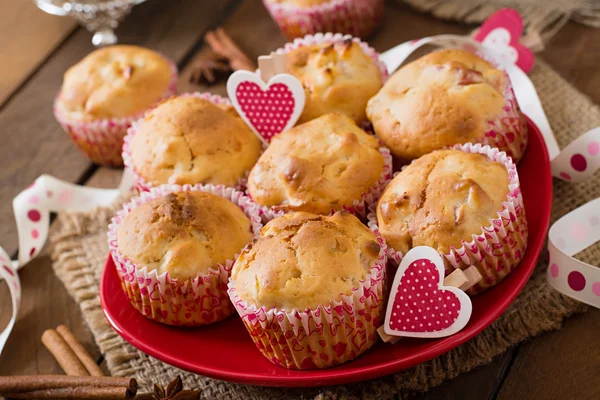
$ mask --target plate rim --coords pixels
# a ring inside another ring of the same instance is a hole
[[[109,323],[122,338],[141,351],[166,363],[193,373],[213,378],[244,384],[278,387],[297,387],[322,386],[362,381],[394,373],[430,360],[443,354],[463,344],[477,335],[499,318],[523,289],[535,269],[537,262],[533,262],[523,278],[511,287],[510,291],[499,301],[497,307],[485,317],[485,321],[475,326],[468,326],[457,333],[446,338],[442,338],[427,350],[399,359],[391,360],[368,366],[362,366],[360,370],[341,370],[336,372],[336,367],[318,370],[308,370],[306,376],[272,375],[254,375],[250,373],[232,371],[219,368],[200,366],[183,361],[172,355],[150,346],[139,340],[128,332],[122,329],[120,324],[112,318],[111,313],[106,305],[104,283],[107,269],[112,264],[114,270],[114,263],[109,252],[105,263],[100,282],[100,301],[102,310]],[[542,155],[546,165],[544,169],[548,172],[544,178],[546,185],[549,189],[549,197],[543,204],[544,208],[543,219],[540,224],[544,232],[548,231],[550,220],[553,187],[549,156],[546,145],[539,129],[532,120],[525,116],[528,127],[540,139]],[[529,242],[527,252],[534,251],[534,259],[539,259],[547,235],[542,234],[534,243]],[[315,373],[321,373],[318,382],[315,382]],[[257,352],[257,357],[263,357]],[[448,341],[453,342],[449,346]],[[284,368],[282,372],[288,371]],[[128,302],[127,306],[132,307]]]

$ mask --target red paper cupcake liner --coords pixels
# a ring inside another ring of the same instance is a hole
[[[146,110],[132,116],[119,118],[101,119],[90,121],[78,121],[70,119],[69,116],[60,112],[56,104],[60,96],[60,91],[55,99],[53,111],[56,118],[59,123],[77,145],[90,160],[97,164],[109,166],[123,166],[122,151],[123,141],[128,129],[132,123],[145,114]],[[166,91],[161,95],[161,100],[169,97],[175,94],[177,90],[178,71],[176,65],[169,61],[172,73],[171,80]]]
[[[137,128],[143,119],[143,116],[132,123],[128,130],[123,142],[122,149],[122,157],[125,167],[131,171],[134,177],[136,190],[140,193],[148,191],[152,189],[154,185],[141,176],[134,166],[131,157],[131,142],[137,131]],[[178,96],[191,97],[197,97],[211,102],[217,105],[231,105],[230,100],[221,96],[209,93],[183,93]],[[243,176],[239,178],[237,184],[232,187],[238,190],[245,190],[245,188],[250,170],[247,170]]]
[[[383,15],[384,7],[384,0],[335,0],[310,7],[300,7],[285,3],[278,3],[271,0],[263,0],[265,6],[284,34],[290,40],[299,37],[320,32],[340,32],[363,38],[368,37],[378,27]]]
[[[211,193],[228,199],[241,208],[251,221],[251,227],[254,237],[258,236],[262,227],[256,204],[241,192],[221,185],[216,186],[210,185],[162,185],[142,194],[128,202],[113,218],[108,230],[108,240],[110,253],[115,264],[123,289],[132,305],[146,317],[165,324],[181,326],[198,326],[220,321],[233,313],[234,309],[227,294],[227,285],[235,259],[228,260],[223,264],[217,264],[205,274],[198,274],[195,278],[183,280],[172,278],[166,273],[158,274],[156,270],[149,271],[146,267],[137,265],[119,251],[117,240],[118,226],[132,210],[145,203],[173,192],[190,191],[199,191]]]
[[[356,200],[350,205],[341,207],[360,218],[366,218],[369,212],[369,208],[372,204],[376,204],[383,191],[392,178],[393,160],[389,149],[381,144],[379,151],[384,159],[384,165],[378,181],[365,193],[363,193],[360,200]],[[272,207],[262,206],[258,205],[260,213],[264,223],[281,216],[288,212]],[[336,213],[337,209],[331,209],[330,214]]]
[[[524,256],[527,246],[528,228],[516,165],[506,153],[486,145],[468,143],[461,145],[454,145],[454,149],[470,153],[477,153],[487,156],[490,160],[502,163],[508,171],[509,183],[507,198],[502,204],[502,210],[497,212],[497,217],[490,220],[490,224],[481,227],[481,233],[473,234],[470,242],[463,240],[460,248],[451,247],[450,252],[446,253],[440,253],[445,264],[447,274],[456,269],[466,269],[472,266],[476,266],[482,276],[482,280],[467,292],[472,295],[480,293],[499,283],[517,266]],[[376,211],[377,204],[371,204],[368,216],[368,225],[373,231],[378,231]],[[394,264],[399,264],[403,257],[402,253],[388,246],[388,257]]]
[[[377,328],[381,325],[384,314],[384,289],[386,274],[386,244],[379,234],[375,233],[381,247],[379,256],[364,279],[351,295],[343,295],[341,300],[319,305],[315,308],[302,311],[295,309],[288,311],[280,309],[260,307],[242,300],[236,290],[234,281],[230,279],[228,293],[250,336],[261,353],[273,363],[289,369],[305,369],[324,368],[341,364],[356,357],[371,347],[378,339]]]

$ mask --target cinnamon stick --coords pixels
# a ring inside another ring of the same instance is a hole
[[[231,38],[222,28],[218,28],[214,32],[210,31],[206,33],[205,38],[206,41],[215,53],[228,59],[233,70],[247,70],[254,71],[257,67],[235,43]]]
[[[76,376],[84,376],[89,375],[88,371],[71,348],[59,333],[52,329],[47,329],[42,336],[42,342],[53,355],[61,367],[67,375]]]
[[[83,365],[87,371],[91,376],[104,376],[103,372],[90,355],[76,338],[68,327],[64,325],[61,325],[56,328],[56,330],[72,350],[76,356]]]
[[[6,398],[23,399],[70,399],[93,400],[115,400],[134,399],[135,393],[129,393],[125,387],[97,387],[83,386],[72,388],[59,388],[38,390],[25,392],[7,393],[3,394]]]
[[[72,388],[79,387],[98,387],[96,388],[108,387],[127,388],[133,391],[137,390],[137,383],[135,379],[129,378],[86,376],[45,375],[33,375],[31,376],[0,376],[0,393],[16,393],[36,391],[50,389]]]

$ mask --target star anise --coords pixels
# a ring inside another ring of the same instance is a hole
[[[153,393],[140,394],[134,398],[137,400],[195,400],[200,399],[201,390],[183,390],[183,384],[180,376],[178,375],[175,380],[174,380],[168,384],[166,389],[161,385],[155,383]]]
[[[228,77],[233,71],[228,59],[214,54],[205,57],[196,61],[192,69],[189,82],[197,84],[205,84],[210,86]]]

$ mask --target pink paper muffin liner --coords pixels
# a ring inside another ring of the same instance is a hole
[[[369,212],[369,208],[372,204],[376,204],[383,191],[392,178],[393,160],[389,149],[381,144],[379,151],[384,159],[384,165],[378,181],[365,193],[363,193],[360,200],[356,200],[350,205],[341,208],[350,212],[360,218],[366,218]],[[279,210],[274,207],[262,206],[257,204],[264,223],[288,213],[288,211]],[[330,214],[336,213],[337,209],[331,209]]]
[[[371,267],[369,272],[357,288],[352,291],[351,295],[342,295],[340,301],[332,301],[327,304],[322,304],[313,309],[308,308],[303,311],[296,309],[288,311],[282,309],[259,307],[242,300],[236,290],[235,282],[230,279],[228,294],[256,346],[263,355],[273,363],[289,369],[306,369],[325,368],[341,364],[358,356],[378,341],[377,328],[382,324],[384,313],[384,290],[386,273],[387,252],[385,242],[376,231],[377,240],[381,247],[378,258]]]
[[[55,99],[53,110],[55,117],[59,123],[77,145],[90,160],[97,164],[109,166],[123,166],[122,151],[123,141],[129,127],[147,111],[146,110],[131,116],[119,118],[101,119],[89,121],[78,121],[69,119],[68,115],[62,114],[56,105],[61,93],[59,92]],[[175,64],[168,60],[171,67],[171,71],[172,75],[168,87],[161,97],[160,101],[175,94],[177,90],[178,69]]]
[[[276,50],[277,53],[284,54],[300,47],[326,43],[336,43],[347,39],[351,39],[358,44],[359,44],[364,53],[372,59],[376,65],[381,75],[382,85],[387,80],[388,74],[386,65],[380,60],[379,55],[375,50],[366,43],[357,38],[350,35],[346,35],[339,33],[318,33],[313,35],[309,34],[301,38],[297,38],[292,42],[286,43],[283,47]]]
[[[321,4],[308,7],[300,7],[285,3],[278,3],[272,0],[263,0],[265,6],[284,34],[290,39],[320,32],[340,32],[364,38],[373,33],[380,23],[383,15],[384,7],[384,0],[334,0]]]
[[[481,227],[481,233],[473,234],[470,242],[463,240],[460,248],[451,247],[450,252],[446,253],[440,253],[445,264],[447,275],[456,269],[465,269],[475,265],[482,276],[482,280],[467,292],[472,295],[480,293],[499,283],[517,266],[524,256],[527,246],[528,228],[516,165],[506,153],[486,145],[468,143],[461,145],[454,145],[454,149],[470,153],[477,153],[487,156],[490,160],[502,163],[508,171],[509,183],[509,189],[506,200],[502,204],[502,209],[497,212],[497,217],[490,220],[490,224]],[[377,204],[372,204],[369,209],[368,224],[371,229],[378,231],[376,211]],[[388,246],[388,258],[395,264],[399,264],[403,257],[402,253]]]
[[[503,104],[502,114],[495,119],[487,122],[488,126],[480,143],[494,147],[504,152],[513,159],[515,163],[518,163],[524,154],[528,141],[528,130],[525,118],[521,112],[509,78],[505,71],[507,85],[503,89],[504,106]]]
[[[128,130],[123,142],[122,151],[122,157],[125,167],[132,171],[135,181],[135,188],[139,193],[153,189],[154,185],[141,176],[134,166],[131,156],[131,142],[137,131],[138,126],[142,121],[144,117],[143,115],[142,117],[132,123]],[[192,93],[183,93],[178,96],[185,97],[195,97],[207,100],[217,105],[232,105],[229,99],[221,96],[209,93],[201,93],[196,92]],[[248,169],[243,176],[239,178],[237,184],[232,187],[238,190],[244,190],[246,185],[248,175],[250,171]]]
[[[167,272],[160,274],[155,270],[149,270],[144,266],[137,265],[118,250],[117,233],[119,225],[132,210],[145,203],[173,192],[190,191],[200,191],[214,194],[223,197],[239,206],[250,219],[253,236],[258,236],[262,227],[256,204],[241,192],[222,185],[162,185],[142,194],[124,205],[122,210],[116,214],[108,228],[108,240],[110,253],[115,264],[123,289],[133,306],[145,316],[153,320],[170,325],[185,326],[198,326],[213,323],[224,319],[233,313],[234,309],[227,294],[227,285],[235,259],[228,260],[223,264],[217,264],[206,273],[198,274],[196,278],[183,280],[171,278]]]

